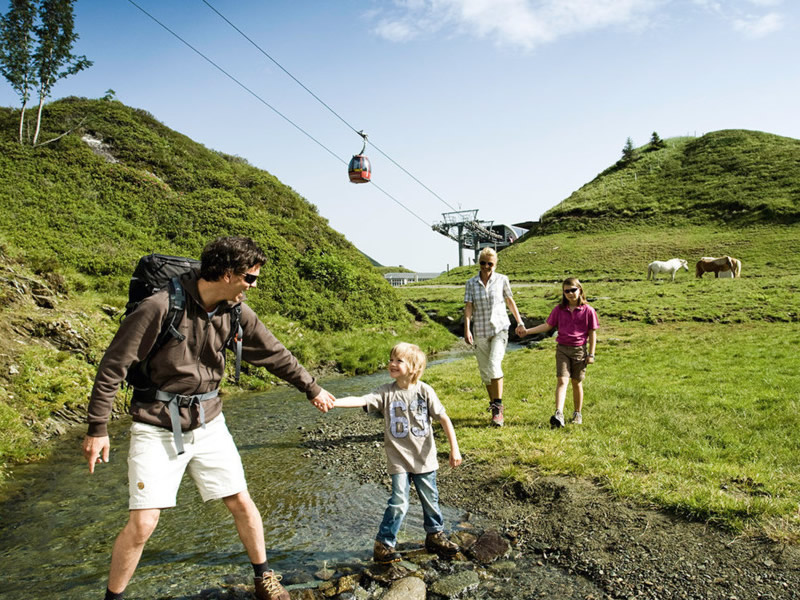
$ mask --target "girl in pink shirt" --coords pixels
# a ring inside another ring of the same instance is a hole
[[[574,410],[572,420],[572,424],[582,424],[583,383],[587,364],[593,364],[595,359],[596,331],[599,326],[597,315],[594,309],[587,304],[583,289],[577,278],[566,278],[562,284],[562,300],[553,309],[545,322],[533,328],[526,328],[523,336],[547,332],[557,327],[556,369],[557,383],[555,394],[555,413],[550,419],[551,428],[559,428],[565,425],[563,412],[567,386],[571,379],[572,383]]]

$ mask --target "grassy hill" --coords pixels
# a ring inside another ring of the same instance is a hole
[[[150,115],[119,103],[70,98],[48,105],[44,118],[52,136],[87,116],[80,132],[38,149],[18,145],[13,138],[14,110],[0,111],[0,196],[3,200],[2,240],[37,268],[71,271],[93,289],[122,294],[136,257],[151,251],[196,257],[207,240],[222,233],[252,236],[266,249],[271,260],[259,293],[251,302],[262,313],[279,313],[315,329],[336,330],[402,318],[405,310],[364,256],[326,223],[315,207],[268,173],[252,167],[242,159],[215,152],[162,125]],[[93,151],[82,135],[101,144],[104,157]]]
[[[97,362],[117,326],[126,298],[128,280],[138,257],[149,252],[198,257],[205,242],[219,235],[240,235],[253,237],[270,256],[256,289],[248,294],[248,303],[309,368],[356,372],[371,372],[384,363],[390,347],[401,337],[434,351],[453,343],[451,335],[434,323],[417,321],[368,258],[329,226],[316,207],[267,172],[253,167],[241,158],[213,151],[164,126],[149,114],[114,101],[67,98],[45,106],[41,139],[47,141],[76,126],[76,131],[38,149],[18,144],[16,137],[17,110],[0,108],[0,398],[0,465],[9,457],[24,458],[34,451],[33,439],[57,427],[48,421],[54,413],[80,418]],[[249,369],[242,380],[253,389],[269,384],[270,378],[262,369]]]
[[[765,222],[795,223],[800,219],[800,140],[755,131],[737,130],[721,130],[696,138],[670,138],[664,148],[654,148],[649,144],[635,150],[631,161],[618,161],[542,216],[541,229],[548,232],[620,225],[621,221],[672,223],[705,223],[709,221],[739,226]]]
[[[600,319],[596,364],[587,368],[583,425],[552,431],[547,424],[553,408],[555,338],[549,337],[505,357],[505,426],[499,434],[486,427],[486,394],[472,359],[431,368],[425,378],[446,401],[464,455],[484,465],[500,484],[531,484],[548,472],[591,479],[615,495],[783,543],[800,544],[800,472],[797,468],[799,414],[797,410],[800,298],[800,141],[756,132],[721,131],[695,139],[669,140],[665,150],[637,149],[632,163],[612,166],[543,216],[541,226],[498,254],[498,271],[510,276],[515,299],[529,327],[542,322],[560,298],[560,282],[569,275],[579,277]],[[474,266],[455,269],[434,281],[443,287],[409,286],[398,290],[401,296],[442,317],[462,318],[464,282],[478,271]],[[700,257],[728,254],[743,262],[742,279],[695,278],[693,266]],[[674,257],[687,259],[691,270],[653,282],[646,279],[647,263]],[[569,390],[565,409],[570,416],[573,402]]]

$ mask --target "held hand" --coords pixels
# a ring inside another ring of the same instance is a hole
[[[525,337],[527,334],[527,328],[521,323],[516,326],[515,332],[520,338]]]
[[[103,463],[107,463],[109,459],[110,443],[108,436],[96,437],[92,437],[87,435],[82,445],[83,454],[89,465],[90,473],[93,473],[95,466],[98,462]]]
[[[334,407],[335,397],[324,389],[321,390],[321,391],[315,398],[311,399],[311,403],[319,410],[324,413],[328,412],[328,411]]]
[[[459,451],[455,450],[450,453],[449,462],[451,468],[454,468],[462,464],[462,457]]]

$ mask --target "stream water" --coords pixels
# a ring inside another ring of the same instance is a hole
[[[226,398],[224,413],[243,460],[250,492],[263,517],[270,566],[297,582],[314,580],[313,574],[327,566],[358,565],[370,562],[373,540],[388,498],[386,488],[327,470],[302,455],[308,450],[301,445],[303,430],[316,427],[321,414],[292,388],[282,386],[266,393],[242,394]],[[127,416],[108,425],[112,448],[109,464],[100,464],[91,476],[79,450],[84,428],[79,427],[55,442],[51,458],[41,462],[17,467],[0,500],[0,599],[21,600],[56,597],[60,600],[83,600],[103,597],[113,541],[127,519],[127,456],[130,420]],[[157,529],[148,543],[125,597],[134,600],[194,600],[226,585],[252,582],[252,571],[231,517],[222,502],[203,503],[188,475],[181,485],[176,508],[163,511]],[[566,600],[582,599],[600,592],[587,582],[529,558],[517,560],[514,577],[507,574],[469,597],[485,599],[539,598],[555,593]],[[386,372],[368,376],[339,378],[322,382],[326,389],[339,396],[363,394],[391,380]],[[411,505],[399,541],[423,539],[422,512],[412,492]],[[463,514],[457,508],[442,505],[447,531],[456,529]],[[436,362],[460,358],[456,353]],[[472,523],[481,526],[473,514]]]
[[[17,467],[0,508],[0,596],[5,600],[57,597],[61,600],[100,598],[105,586],[112,542],[127,519],[127,455],[130,421],[128,416],[110,424],[112,451],[109,464],[100,465],[91,476],[79,450],[84,429],[80,428],[57,442],[52,457],[44,462]],[[313,427],[320,413],[292,388],[281,387],[267,393],[244,394],[226,399],[224,414],[242,456],[251,495],[263,515],[270,564],[278,571],[313,572],[330,563],[367,560],[388,498],[386,489],[322,470],[302,456],[301,427]],[[126,595],[130,598],[188,598],[220,582],[247,582],[253,574],[229,513],[221,502],[203,503],[188,476],[181,485],[176,509],[165,510]],[[326,381],[326,388],[338,395],[360,395],[391,379],[385,373]],[[412,506],[405,524],[406,537],[423,538],[421,510]],[[459,514],[454,508],[443,507],[448,530],[455,526]]]

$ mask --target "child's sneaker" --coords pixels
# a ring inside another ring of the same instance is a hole
[[[500,403],[494,402],[490,404],[490,408],[492,415],[491,422],[492,426],[501,427],[504,425],[503,405]]]
[[[562,411],[557,411],[550,419],[550,424],[552,429],[560,428],[565,426],[564,417]]]
[[[446,556],[453,556],[459,552],[460,550],[459,546],[453,542],[449,540],[443,532],[439,531],[434,533],[428,533],[425,542],[425,547],[428,552]]]
[[[393,548],[377,540],[376,540],[374,545],[373,556],[373,561],[380,564],[387,564],[400,561],[402,558]]]
[[[576,410],[573,414],[571,421],[572,424],[578,425],[582,424],[582,417],[581,412],[577,411]]]
[[[276,574],[271,570],[264,573],[262,577],[258,577],[254,578],[255,592],[255,598],[258,600],[290,600],[290,593],[279,583],[281,576]]]

